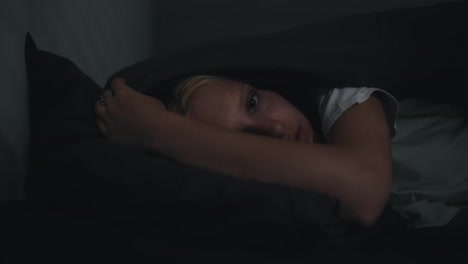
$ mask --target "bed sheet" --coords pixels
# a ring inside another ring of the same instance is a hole
[[[400,101],[399,114],[397,120],[397,135],[392,141],[393,173],[393,187],[390,201],[393,207],[404,217],[411,220],[412,225],[417,228],[443,226],[449,223],[459,211],[460,207],[468,204],[468,164],[465,159],[468,155],[468,117],[466,112],[459,107],[442,104],[436,104],[421,100],[408,99]]]

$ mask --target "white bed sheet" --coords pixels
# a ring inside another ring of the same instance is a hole
[[[450,222],[459,210],[460,206],[468,205],[468,126],[466,113],[460,108],[442,104],[434,104],[420,100],[411,100],[407,99],[400,102],[399,114],[397,120],[397,135],[392,141],[393,173],[393,183],[391,199],[392,206],[396,209],[406,218],[412,220],[412,225],[419,228],[445,225]]]

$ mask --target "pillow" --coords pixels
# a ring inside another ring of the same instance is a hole
[[[208,244],[212,246],[236,246],[260,248],[299,248],[329,237],[323,230],[342,228],[342,224],[335,214],[337,201],[326,196],[281,185],[244,181],[178,163],[163,157],[148,153],[140,149],[111,142],[102,137],[95,124],[94,104],[102,89],[68,59],[37,49],[32,37],[27,35],[25,52],[30,91],[31,132],[31,163],[27,186],[28,197],[36,206],[96,221],[100,221],[158,236],[179,243]]]
[[[27,34],[25,46],[25,50],[26,62],[29,86],[29,94],[31,131],[33,148],[54,147],[59,146],[84,138],[100,137],[100,131],[92,123],[95,117],[93,109],[95,99],[99,96],[101,89],[96,83],[83,73],[70,61],[64,58],[48,52],[38,50],[35,43],[30,34]]]

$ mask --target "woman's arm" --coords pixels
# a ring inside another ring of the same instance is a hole
[[[369,224],[375,221],[380,214],[386,203],[391,190],[392,178],[391,146],[390,131],[382,103],[378,98],[372,95],[369,99],[361,104],[356,104],[343,113],[330,130],[328,137],[328,143],[346,149],[361,164],[365,164],[370,172],[366,181],[367,185],[357,186],[368,198],[367,203],[362,204],[363,208],[359,208],[359,201],[354,201],[352,192],[342,192],[341,200],[346,201],[350,204],[349,208],[355,208],[361,215],[362,220]],[[341,212],[343,216],[355,217],[346,207],[342,207]]]
[[[330,144],[305,144],[215,128],[161,109],[156,103],[150,103],[154,98],[147,97],[136,92],[122,83],[114,82],[115,96],[107,101],[105,120],[106,125],[100,125],[111,139],[147,146],[161,154],[169,156],[182,162],[236,177],[266,182],[275,182],[300,187],[327,194],[340,200],[343,215],[367,225],[373,223],[380,213],[387,199],[390,186],[389,138],[387,125],[382,107],[377,99],[373,98],[362,104],[353,106],[337,121],[330,133]],[[102,107],[97,106],[98,113],[102,112]]]

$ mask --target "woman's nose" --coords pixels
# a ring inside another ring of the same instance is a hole
[[[247,130],[254,133],[263,135],[282,138],[284,136],[285,132],[285,126],[281,121],[275,120],[261,119],[257,119],[259,120],[256,120],[255,124],[251,125]]]

